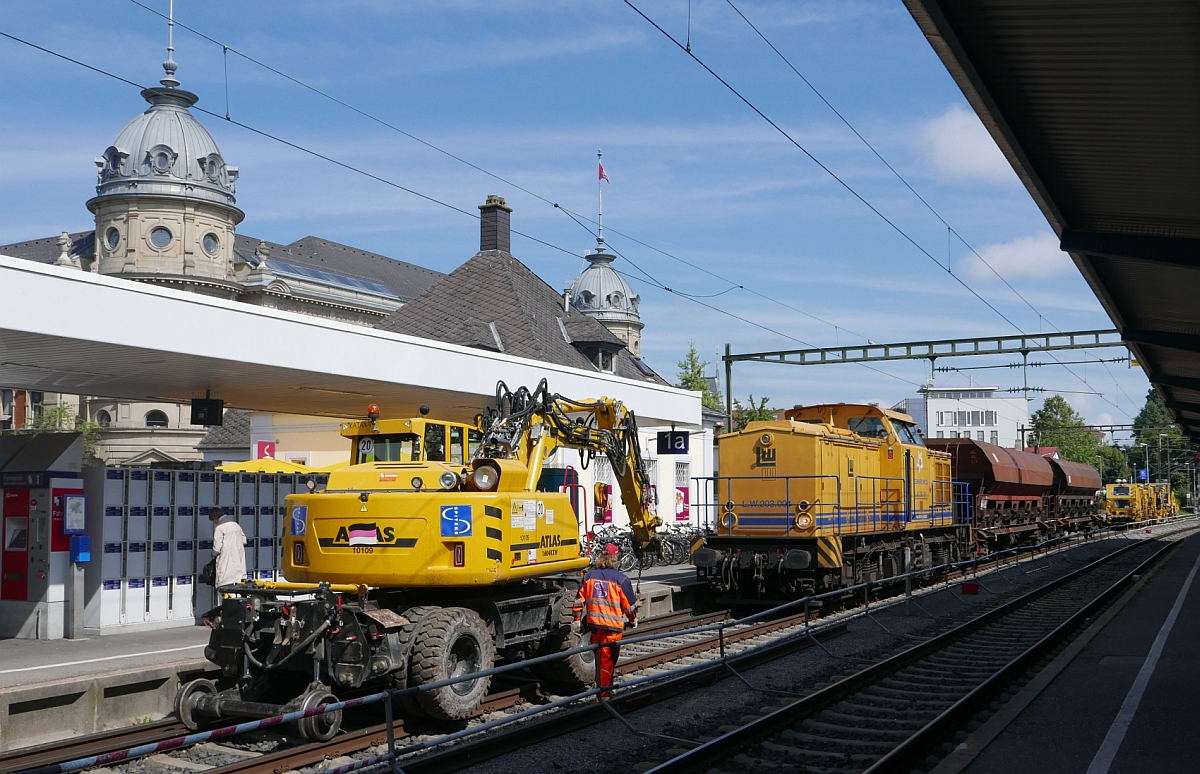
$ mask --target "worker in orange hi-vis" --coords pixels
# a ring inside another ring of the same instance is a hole
[[[600,687],[611,687],[620,649],[618,644],[622,638],[626,619],[633,629],[637,627],[637,599],[628,577],[616,569],[619,562],[619,548],[613,544],[607,544],[603,553],[595,561],[594,569],[585,575],[574,606],[572,630],[578,635],[585,626],[591,633],[590,643],[607,645],[595,651],[598,659]],[[601,694],[605,699],[611,695],[606,691]]]

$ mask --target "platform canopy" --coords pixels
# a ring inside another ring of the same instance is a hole
[[[0,386],[143,401],[187,402],[208,392],[231,408],[332,417],[365,417],[367,404],[378,403],[386,417],[412,415],[426,403],[439,418],[468,420],[493,401],[497,380],[533,388],[544,377],[553,391],[575,398],[607,396],[621,400],[637,414],[640,425],[671,424],[698,427],[702,419],[699,393],[661,385],[439,342],[105,276],[0,256]]]
[[[1113,0],[1098,3],[1073,0],[904,0],[914,18],[1021,179],[1188,437],[1200,441],[1200,156],[1200,13],[1195,1]]]

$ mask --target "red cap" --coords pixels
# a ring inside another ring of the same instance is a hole
[[[611,555],[617,555],[620,553],[620,549],[614,544],[609,543],[605,547],[605,553]]]

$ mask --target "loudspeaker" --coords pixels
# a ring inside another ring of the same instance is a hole
[[[191,425],[220,426],[223,422],[223,400],[206,398],[194,398],[191,402],[191,417],[190,421]]]

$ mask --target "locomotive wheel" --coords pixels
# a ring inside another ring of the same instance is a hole
[[[408,681],[410,688],[489,669],[493,667],[493,641],[486,625],[477,613],[465,608],[452,607],[439,609],[426,617],[416,629]],[[419,693],[416,698],[424,713],[437,719],[462,720],[472,716],[484,698],[490,685],[491,677],[482,677]]]
[[[208,720],[199,716],[195,711],[196,700],[203,694],[216,694],[217,690],[213,681],[206,679],[197,679],[187,683],[180,688],[175,698],[175,713],[179,720],[192,732],[204,730],[208,724]]]
[[[590,688],[595,678],[594,652],[589,651],[531,667],[534,675],[554,689],[573,694]],[[569,589],[560,599],[558,613],[559,627],[546,637],[538,654],[542,656],[555,654],[587,644],[589,639],[571,632],[570,625],[575,594]]]
[[[302,737],[311,741],[320,742],[327,741],[335,736],[339,730],[342,717],[342,710],[302,719],[296,722]],[[331,693],[322,689],[317,689],[305,695],[302,699],[300,709],[307,710],[321,706],[335,703],[339,700]]]

